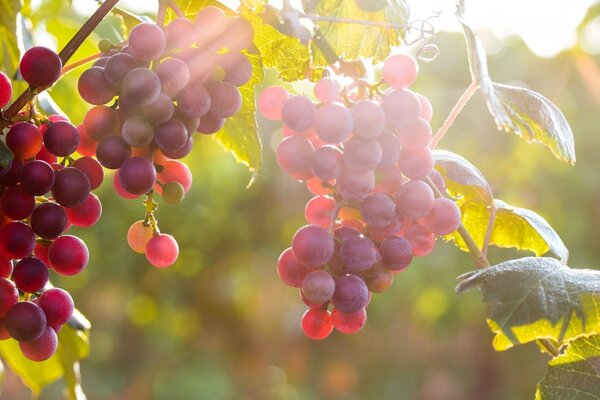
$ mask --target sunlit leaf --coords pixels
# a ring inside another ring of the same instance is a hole
[[[498,129],[514,134],[531,143],[536,143],[548,147],[557,158],[563,161],[572,163],[576,161],[573,133],[562,112],[549,100],[540,94],[530,90],[496,83],[492,81],[488,71],[486,54],[482,44],[468,25],[464,23],[459,15],[464,31],[467,44],[470,68],[473,81],[478,85],[486,101],[490,112],[494,118]]]
[[[387,0],[383,9],[375,12],[367,12],[358,7],[354,1],[338,0],[322,0],[317,2],[314,7],[308,7],[307,13],[327,18],[327,20],[319,20],[315,21],[325,39],[337,56],[342,57],[346,60],[355,60],[361,58],[373,58],[376,63],[389,55],[392,46],[397,46],[401,43],[400,38],[406,27],[409,16],[409,8],[403,0]],[[325,66],[329,64],[322,50],[317,49],[317,42],[312,42],[313,66]]]
[[[600,335],[593,335],[588,337],[582,337],[569,343],[564,352],[550,361],[548,370],[537,386],[536,400],[559,400],[563,399],[578,400],[600,399]]]
[[[12,74],[17,70],[20,56],[17,39],[17,28],[18,24],[17,17],[21,7],[21,2],[18,0],[0,0],[0,36],[2,39],[0,45],[0,52],[1,70],[8,74]]]
[[[481,289],[483,302],[490,304],[491,312],[487,319],[488,325],[495,334],[493,345],[496,350],[501,351],[517,345],[544,338],[554,340],[560,345],[584,335],[600,332],[600,271],[585,269],[572,269],[554,258],[527,257],[508,261],[489,268],[471,272],[459,277],[460,282],[456,289],[458,294],[474,288]]]
[[[436,168],[443,174],[446,182],[447,189],[451,195],[464,201],[478,200],[491,206],[493,199],[493,195],[490,187],[487,181],[481,172],[471,163],[461,156],[455,153],[443,150],[434,150],[434,156]]]

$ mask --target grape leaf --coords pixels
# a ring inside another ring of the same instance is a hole
[[[27,359],[20,351],[18,342],[12,339],[0,341],[0,356],[14,373],[20,377],[25,385],[30,388],[34,396],[38,396],[43,388],[64,376],[66,385],[70,400],[81,400],[85,398],[79,386],[79,378],[72,372],[78,369],[78,361],[89,356],[89,336],[87,332],[74,329],[66,323],[58,334],[59,346],[55,355],[43,362],[35,362]],[[71,393],[78,394],[78,396],[72,396]]]
[[[449,151],[441,150],[434,150],[434,156],[436,168],[440,171],[445,178],[447,189],[452,197],[459,198],[463,201],[481,201],[489,205],[493,203],[493,195],[490,187],[487,181],[481,172],[472,164],[460,155]]]
[[[530,90],[496,83],[492,81],[488,71],[486,54],[482,44],[473,31],[462,19],[462,14],[456,14],[463,27],[467,44],[468,53],[471,75],[474,83],[478,85],[487,102],[488,108],[495,120],[498,129],[514,134],[530,143],[536,143],[548,147],[554,155],[560,160],[574,164],[576,160],[573,133],[562,112],[549,100],[540,94]]]
[[[493,345],[496,350],[500,351],[539,339],[548,339],[556,341],[559,346],[584,335],[600,333],[600,271],[586,269],[572,269],[554,258],[544,257],[527,257],[505,262],[489,268],[470,272],[459,277],[460,282],[455,289],[459,294],[476,287],[482,291],[482,301],[491,304],[491,312],[487,319],[488,326],[495,334]]]
[[[545,219],[531,210],[516,207],[496,199],[494,205],[496,215],[493,229],[490,240],[490,244],[500,247],[509,248],[513,247],[518,249],[531,251],[538,256],[550,251],[565,263],[568,259],[569,252],[559,236]],[[480,248],[482,247],[489,222],[491,207],[484,203],[476,201],[459,202],[462,215],[462,222]],[[467,247],[458,233],[454,233],[445,238],[453,240],[460,249],[468,251]]]
[[[253,68],[253,74],[251,80],[239,89],[242,96],[242,106],[240,111],[232,117],[228,118],[223,128],[215,134],[216,140],[228,151],[232,152],[238,162],[242,163],[248,166],[249,170],[255,174],[259,173],[262,162],[262,146],[257,133],[255,96],[255,86],[261,83],[263,78],[263,70],[260,56],[253,54],[248,54],[248,57],[252,64]]]
[[[600,335],[593,335],[588,337],[581,337],[569,343],[564,352],[550,361],[548,369],[544,377],[538,384],[536,394],[536,400],[558,400],[562,399],[581,400],[600,399]]]
[[[14,73],[17,70],[20,58],[20,53],[17,42],[17,16],[21,8],[21,2],[18,0],[0,0],[0,37],[2,37],[2,41],[0,45],[0,50],[1,70],[10,75]]]
[[[367,12],[357,6],[355,0],[322,0],[313,5],[305,1],[305,12],[329,19],[315,21],[322,35],[336,55],[346,60],[356,60],[360,58],[373,58],[376,63],[388,57],[392,46],[399,46],[401,42],[400,38],[403,34],[407,25],[409,16],[409,8],[404,0],[386,0],[383,9],[375,12]],[[313,40],[311,45],[312,61],[312,66],[327,66],[329,63],[321,50],[317,46],[320,42]]]

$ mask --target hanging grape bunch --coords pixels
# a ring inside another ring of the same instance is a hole
[[[118,46],[107,45],[103,56],[81,75],[78,88],[83,99],[94,106],[88,112],[80,128],[89,144],[87,155],[95,155],[102,166],[116,171],[113,179],[115,190],[120,196],[131,199],[146,195],[146,218],[133,224],[128,233],[128,243],[135,252],[144,253],[151,264],[159,268],[169,267],[177,260],[179,250],[177,242],[171,235],[160,233],[154,213],[157,205],[152,198],[154,192],[159,194],[167,204],[179,204],[192,185],[192,176],[188,167],[178,160],[189,154],[193,145],[193,134],[214,134],[223,127],[225,120],[240,111],[242,100],[238,87],[248,82],[252,75],[252,65],[242,50],[252,47],[253,31],[249,22],[240,17],[227,17],[218,7],[206,7],[197,14],[194,22],[182,16],[171,21],[164,29],[153,23],[142,23],[133,28],[126,43]]]
[[[277,265],[279,276],[286,285],[299,288],[302,299],[309,308],[302,317],[301,326],[306,337],[319,340],[329,336],[334,328],[343,333],[353,333],[363,328],[367,317],[366,308],[371,298],[371,292],[383,292],[393,284],[394,276],[407,268],[415,256],[426,256],[433,250],[437,236],[447,235],[456,230],[460,223],[460,210],[450,199],[436,198],[430,183],[445,192],[445,180],[434,168],[433,154],[430,149],[432,106],[425,97],[407,88],[417,79],[418,63],[408,55],[393,55],[384,62],[382,72],[383,82],[374,86],[359,80],[343,90],[334,78],[322,78],[314,87],[316,103],[306,96],[291,96],[284,88],[273,86],[265,89],[258,98],[258,109],[266,119],[283,121],[284,139],[277,148],[276,159],[280,167],[295,179],[305,181],[314,197],[306,204],[305,215],[308,225],[302,227],[293,236],[292,245],[281,254]],[[390,87],[381,93],[379,87],[385,83]]]
[[[24,356],[34,361],[42,361],[51,357],[57,350],[57,333],[73,314],[74,306],[72,298],[66,291],[49,286],[50,271],[65,276],[76,275],[86,267],[89,257],[88,249],[83,241],[76,236],[65,234],[71,226],[90,227],[98,221],[102,212],[101,203],[91,191],[100,185],[104,177],[102,168],[96,160],[86,156],[75,159],[75,155],[81,148],[80,136],[77,128],[62,116],[54,115],[46,118],[37,113],[34,103],[29,109],[20,113],[18,120],[7,127],[3,138],[14,157],[0,172],[0,340],[16,339]],[[32,88],[45,88],[54,84],[61,74],[62,62],[56,53],[44,47],[32,47],[23,56],[20,65],[20,74]],[[10,80],[0,72],[0,108],[4,108],[10,99],[12,92]]]

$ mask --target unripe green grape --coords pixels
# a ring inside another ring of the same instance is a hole
[[[185,189],[179,182],[173,181],[166,184],[163,188],[163,192],[162,196],[166,203],[171,205],[175,205],[181,202],[185,195]]]

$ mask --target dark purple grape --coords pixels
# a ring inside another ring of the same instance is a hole
[[[157,125],[169,121],[173,116],[175,111],[175,107],[171,98],[167,95],[163,93],[152,103],[143,107],[142,112],[144,116],[147,120],[153,124]]]
[[[84,242],[77,237],[69,235],[63,235],[52,242],[48,251],[48,256],[49,266],[55,270],[58,274],[69,276],[77,274],[83,270],[86,267],[89,260],[89,252]]]
[[[364,220],[370,227],[379,228],[384,228],[393,222],[395,218],[395,213],[396,205],[390,197],[382,193],[374,193],[365,199],[362,204],[360,210],[362,216]]]
[[[180,92],[177,99],[178,101],[178,110],[187,117],[192,118],[199,118],[208,113],[211,108],[212,101],[211,93],[205,89],[203,85],[199,83],[195,83],[188,86]]]
[[[83,124],[85,131],[90,138],[97,141],[101,140],[102,138],[116,134],[119,124],[119,116],[115,110],[106,106],[101,105],[92,108],[87,112],[84,118]]]
[[[21,177],[22,169],[24,165],[23,161],[17,158],[13,158],[8,169],[0,179],[0,186],[10,186],[19,183]]]
[[[334,242],[332,237],[327,230],[317,225],[306,225],[299,229],[294,235],[292,241],[292,249],[295,256],[301,264],[312,266],[320,266],[326,264],[333,254],[334,250]]]
[[[26,293],[34,293],[38,292],[44,288],[48,281],[48,274],[49,276],[48,268],[44,263],[37,258],[33,257],[29,257],[21,260],[16,264],[11,278],[13,279],[17,288]]]
[[[221,118],[227,118],[232,116],[238,112],[241,107],[242,101],[241,95],[237,87],[228,82],[218,82],[210,86],[209,91],[211,100],[209,112],[216,117]]]
[[[30,216],[35,206],[35,196],[26,191],[23,186],[19,184],[20,185],[10,186],[4,189],[0,198],[0,207],[3,214],[7,217],[14,220],[21,220]]]
[[[21,222],[10,222],[0,228],[0,254],[5,255],[12,259],[20,259],[31,255],[35,246],[35,234],[29,226]]]
[[[82,204],[86,199],[90,193],[91,189],[90,182],[86,175],[78,169],[72,167],[68,167],[56,172],[54,186],[52,190],[52,194],[56,202],[65,207],[76,207]]]
[[[124,141],[129,145],[135,147],[145,147],[151,144],[154,137],[154,128],[145,118],[136,115],[127,119],[123,125],[121,135]]]
[[[193,147],[193,140],[192,136],[188,136],[188,138],[184,146],[178,150],[174,151],[161,150],[166,157],[173,159],[180,159],[186,157],[191,151]]]
[[[341,260],[346,266],[349,272],[356,273],[367,270],[377,262],[378,262],[380,257],[374,244],[367,238],[361,235],[362,236],[353,236],[344,241],[341,247],[339,256]]]
[[[34,87],[46,87],[51,85],[59,79],[62,68],[62,62],[57,53],[50,49],[40,46],[29,48],[23,55],[20,62],[20,73],[24,80],[30,85]]]
[[[140,106],[144,106],[153,103],[158,98],[161,93],[161,82],[158,76],[152,71],[145,68],[135,68],[128,73],[124,78],[122,84],[121,93],[124,98]]]
[[[358,275],[346,274],[336,279],[336,286],[334,295],[332,299],[334,307],[345,313],[352,313],[357,311],[366,306],[369,300],[369,291],[366,284]]]
[[[98,160],[105,168],[112,169],[118,169],[122,164],[131,154],[131,148],[120,136],[108,136],[101,140],[98,146],[96,155]]]
[[[81,97],[87,102],[94,105],[102,105],[107,103],[115,97],[116,91],[112,88],[107,80],[104,72],[104,68],[100,67],[92,67],[83,72],[78,81],[78,90]]]
[[[67,226],[67,216],[65,210],[60,205],[50,202],[46,202],[38,205],[33,212],[31,219],[31,227],[35,234],[43,239],[52,240],[61,235],[65,230]]]
[[[173,152],[179,150],[186,144],[188,137],[188,133],[184,124],[180,121],[176,119],[172,119],[169,121],[160,125],[155,129],[154,136],[154,143],[162,150],[169,152]]]
[[[207,114],[200,119],[199,124],[197,128],[197,132],[204,134],[213,134],[219,131],[223,127],[225,123],[225,119],[216,117],[211,114]]]
[[[39,160],[33,160],[23,166],[21,173],[21,184],[26,191],[35,196],[41,196],[49,192],[54,184],[55,176],[54,171],[50,165],[47,162]]]
[[[150,191],[155,183],[157,176],[155,167],[148,159],[140,157],[131,157],[124,162],[119,170],[119,181],[124,189],[128,192],[137,195],[139,195]]]
[[[412,247],[409,241],[405,238],[397,236],[390,236],[381,243],[379,250],[382,260],[383,266],[394,271],[400,271],[406,268],[411,263],[413,256],[412,251]]]
[[[104,73],[109,84],[116,88],[120,86],[125,76],[132,70],[139,66],[139,61],[131,55],[124,53],[117,53],[109,58],[104,68]]]
[[[70,123],[65,121],[59,121],[51,124],[44,134],[44,144],[47,150],[53,154],[60,157],[67,157],[76,151],[79,145],[80,141],[79,133],[76,127]]]
[[[23,301],[15,304],[9,309],[4,319],[5,325],[12,338],[21,342],[29,342],[36,339],[41,336],[46,328],[46,318],[44,312],[38,305],[28,301]]]

